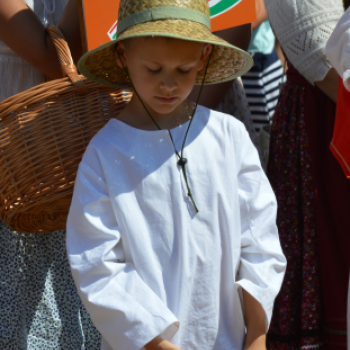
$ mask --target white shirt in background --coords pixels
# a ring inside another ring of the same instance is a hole
[[[346,89],[350,91],[350,7],[344,14],[335,28],[327,43],[326,48],[326,54],[333,67],[335,68],[340,76],[343,80],[344,85]]]

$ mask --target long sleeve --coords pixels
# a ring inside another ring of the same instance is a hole
[[[264,0],[270,23],[283,51],[293,66],[312,84],[318,81],[322,81],[332,67],[325,54],[325,49],[326,43],[344,11],[341,0],[269,0]]]
[[[342,77],[345,88],[350,91],[350,9],[348,9],[342,17],[339,22],[328,41],[326,48],[326,54],[332,65],[337,71],[340,76]]]
[[[274,301],[280,289],[283,279],[286,267],[286,260],[284,256],[280,245],[276,223],[276,215],[277,205],[275,197],[270,185],[260,165],[258,155],[245,132],[243,134],[241,164],[240,171],[238,176],[239,186],[239,193],[241,217],[241,261],[238,276],[237,284],[251,294],[262,306],[266,315],[266,330],[267,330],[271,319]]]
[[[178,329],[178,321],[162,301],[148,286],[140,277],[131,263],[125,262],[125,254],[121,235],[116,218],[109,196],[108,187],[104,178],[98,155],[94,147],[90,145],[87,150],[81,163],[76,180],[73,198],[67,224],[67,248],[73,276],[81,298],[89,313],[93,322],[112,349],[125,350],[137,350],[141,348],[156,336],[160,335],[165,339],[170,340]]]

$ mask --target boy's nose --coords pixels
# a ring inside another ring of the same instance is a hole
[[[169,75],[165,77],[164,78],[161,83],[161,88],[164,90],[168,91],[172,91],[176,89],[177,87],[177,83],[175,79],[170,75]]]

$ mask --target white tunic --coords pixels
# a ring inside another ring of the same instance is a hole
[[[136,129],[116,119],[111,120],[93,139],[87,149],[79,168],[67,226],[67,248],[73,275],[83,302],[104,339],[103,349],[138,350],[159,334],[184,350],[231,350],[243,348],[245,329],[240,298],[242,286],[260,302],[266,313],[266,328],[270,321],[274,300],[283,280],[286,262],[280,246],[276,224],[276,200],[268,181],[260,165],[258,154],[241,122],[227,115],[199,106],[190,130],[184,154],[188,159],[187,170],[189,183],[199,210],[197,215],[187,195],[185,183],[167,130],[151,131]],[[171,130],[176,145],[179,151],[188,123]]]

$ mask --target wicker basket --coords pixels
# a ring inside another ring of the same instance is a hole
[[[5,100],[0,105],[0,219],[13,230],[25,233],[46,233],[65,228],[67,216],[71,200],[76,172],[85,149],[91,139],[106,123],[109,119],[115,117],[124,107],[131,97],[131,93],[99,85],[79,75],[73,63],[68,46],[58,28],[50,27],[48,30],[56,46],[63,72],[68,77],[42,84]]]

